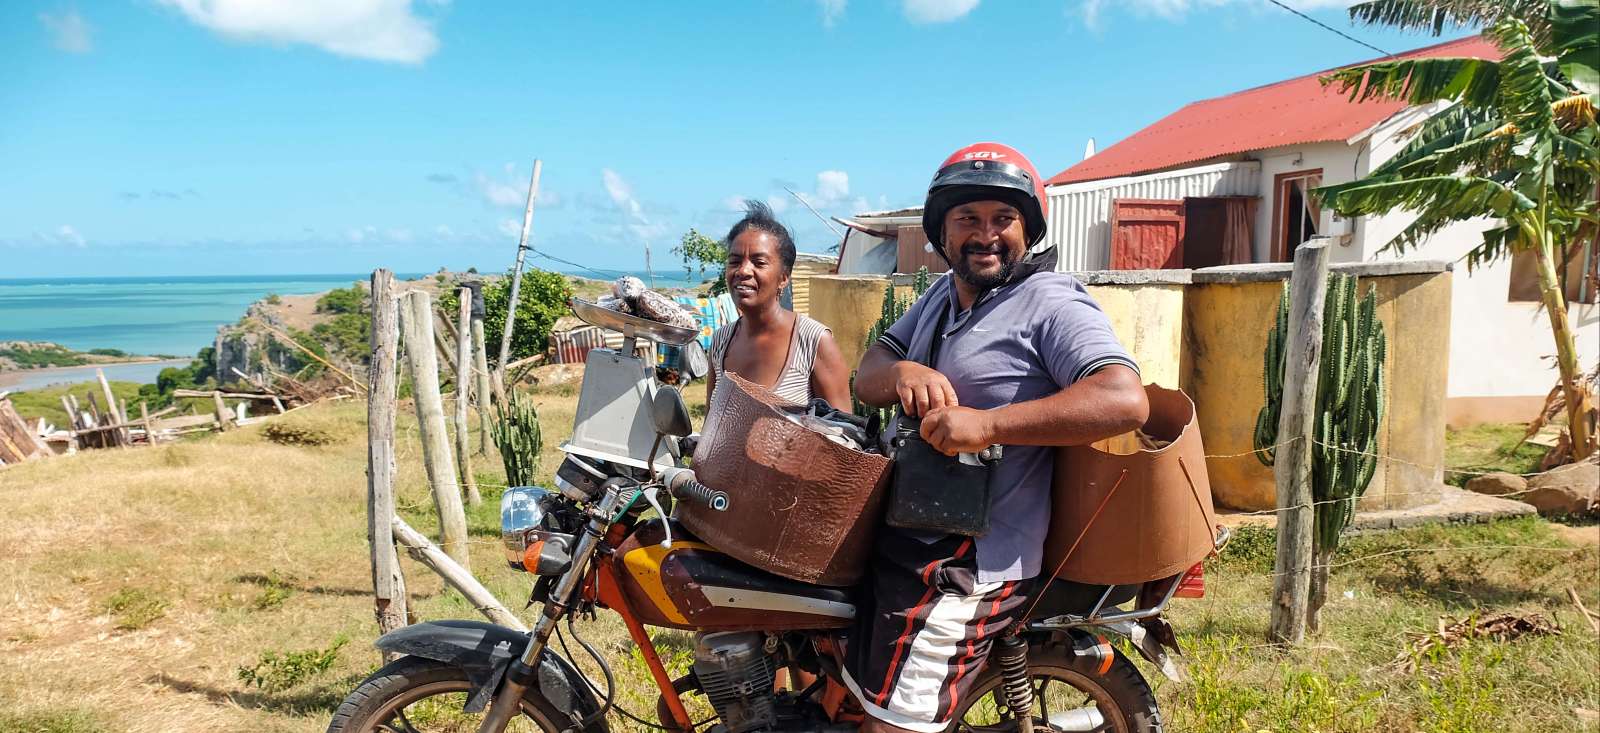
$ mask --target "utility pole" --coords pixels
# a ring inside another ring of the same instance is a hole
[[[533,168],[513,274],[506,319],[501,341],[498,362],[495,369],[494,378],[497,394],[503,393],[504,386],[505,366],[508,362],[510,345],[514,328],[515,315],[520,293],[520,285],[525,258],[542,167],[542,160],[536,159],[533,164]]]

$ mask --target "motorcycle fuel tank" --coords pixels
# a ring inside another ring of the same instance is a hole
[[[698,540],[674,521],[671,547],[661,546],[666,536],[662,522],[658,519],[644,522],[615,550],[614,561],[622,593],[641,622],[649,625],[690,630],[786,630],[848,627],[856,613],[849,590],[809,585],[752,568]]]

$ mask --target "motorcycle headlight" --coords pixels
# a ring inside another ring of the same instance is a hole
[[[540,528],[546,514],[544,499],[554,493],[542,487],[514,487],[507,490],[501,497],[502,538],[506,551],[506,559],[511,566],[518,569],[523,567],[524,554],[528,546],[528,531]]]

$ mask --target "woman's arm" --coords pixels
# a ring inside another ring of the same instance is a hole
[[[851,408],[851,402],[849,380],[849,371],[843,359],[842,354],[833,337],[831,331],[825,331],[818,343],[817,350],[810,377],[812,396],[824,398],[834,408],[847,411]]]

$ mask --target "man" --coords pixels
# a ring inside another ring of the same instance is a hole
[[[923,214],[923,229],[951,267],[863,357],[854,386],[861,401],[880,407],[898,403],[907,415],[921,418],[921,434],[934,448],[949,455],[977,452],[994,443],[1006,446],[990,477],[990,531],[978,538],[883,529],[873,561],[870,595],[850,646],[847,679],[868,712],[867,731],[940,731],[964,702],[994,639],[1024,612],[1028,581],[1040,574],[1042,547],[1048,529],[1053,450],[1047,447],[1086,444],[1142,426],[1149,412],[1135,362],[1117,341],[1103,312],[1074,278],[1053,271],[1054,253],[1028,251],[1043,239],[1046,223],[1044,186],[1032,164],[1014,149],[991,142],[963,147],[943,163],[931,182]]]

